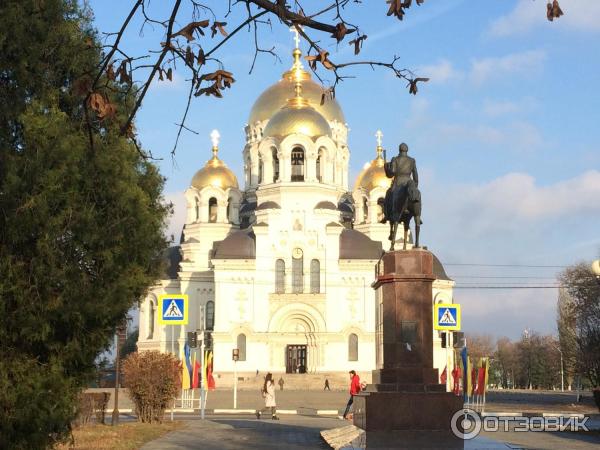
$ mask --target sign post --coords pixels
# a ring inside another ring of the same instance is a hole
[[[461,309],[459,304],[434,304],[434,317],[433,319],[434,329],[438,330],[451,331],[460,330],[461,324]]]
[[[164,294],[159,296],[158,302],[158,306],[160,313],[158,320],[159,324],[171,326],[171,352],[175,357],[175,330],[174,325],[187,325],[189,317],[188,310],[189,306],[188,295],[182,294]],[[171,413],[171,420],[173,421],[174,417],[175,401],[174,397]]]

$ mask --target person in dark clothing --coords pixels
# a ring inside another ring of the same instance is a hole
[[[350,381],[350,397],[343,415],[343,417],[345,420],[352,404],[353,404],[353,400],[354,396],[358,394],[361,390],[361,385],[359,377],[354,370],[349,371],[351,383]]]
[[[278,381],[279,387],[280,385],[280,390],[283,390],[284,388],[284,381],[282,377],[280,377],[280,379]]]
[[[328,391],[332,390],[330,388],[329,381],[330,380],[326,379],[325,380],[324,390],[330,390]]]

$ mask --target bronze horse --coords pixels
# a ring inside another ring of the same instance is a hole
[[[411,219],[414,219],[415,227],[415,242],[414,247],[419,248],[419,241],[420,225],[422,224],[421,217],[421,207],[420,192],[415,188],[417,192],[413,201],[408,198],[403,209],[398,222],[395,222],[390,219],[390,232],[389,239],[391,242],[390,252],[394,250],[397,231],[399,222],[403,222],[404,231],[403,246],[403,250],[406,250],[406,246]],[[388,217],[393,217],[396,215],[393,214]]]

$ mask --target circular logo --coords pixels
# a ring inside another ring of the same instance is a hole
[[[451,419],[451,429],[455,436],[464,440],[469,440],[475,438],[480,433],[482,426],[481,418],[479,416],[476,411],[468,408],[464,408],[455,412]]]

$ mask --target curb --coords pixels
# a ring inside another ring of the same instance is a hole
[[[323,416],[338,416],[339,414],[338,410],[317,410],[309,408],[302,408],[300,411],[295,409],[277,409],[277,413],[283,415]],[[225,408],[221,409],[217,408],[215,409],[205,409],[205,414],[221,415],[225,415],[229,414],[234,415],[242,415],[255,414],[256,409],[227,409]],[[165,409],[165,414],[171,414],[172,411],[174,414],[183,413],[195,413],[200,414],[200,409],[184,408],[176,408],[175,410]],[[119,413],[124,414],[129,414],[134,411],[130,408],[119,408]],[[112,415],[114,409],[107,409],[105,412],[106,415]]]

